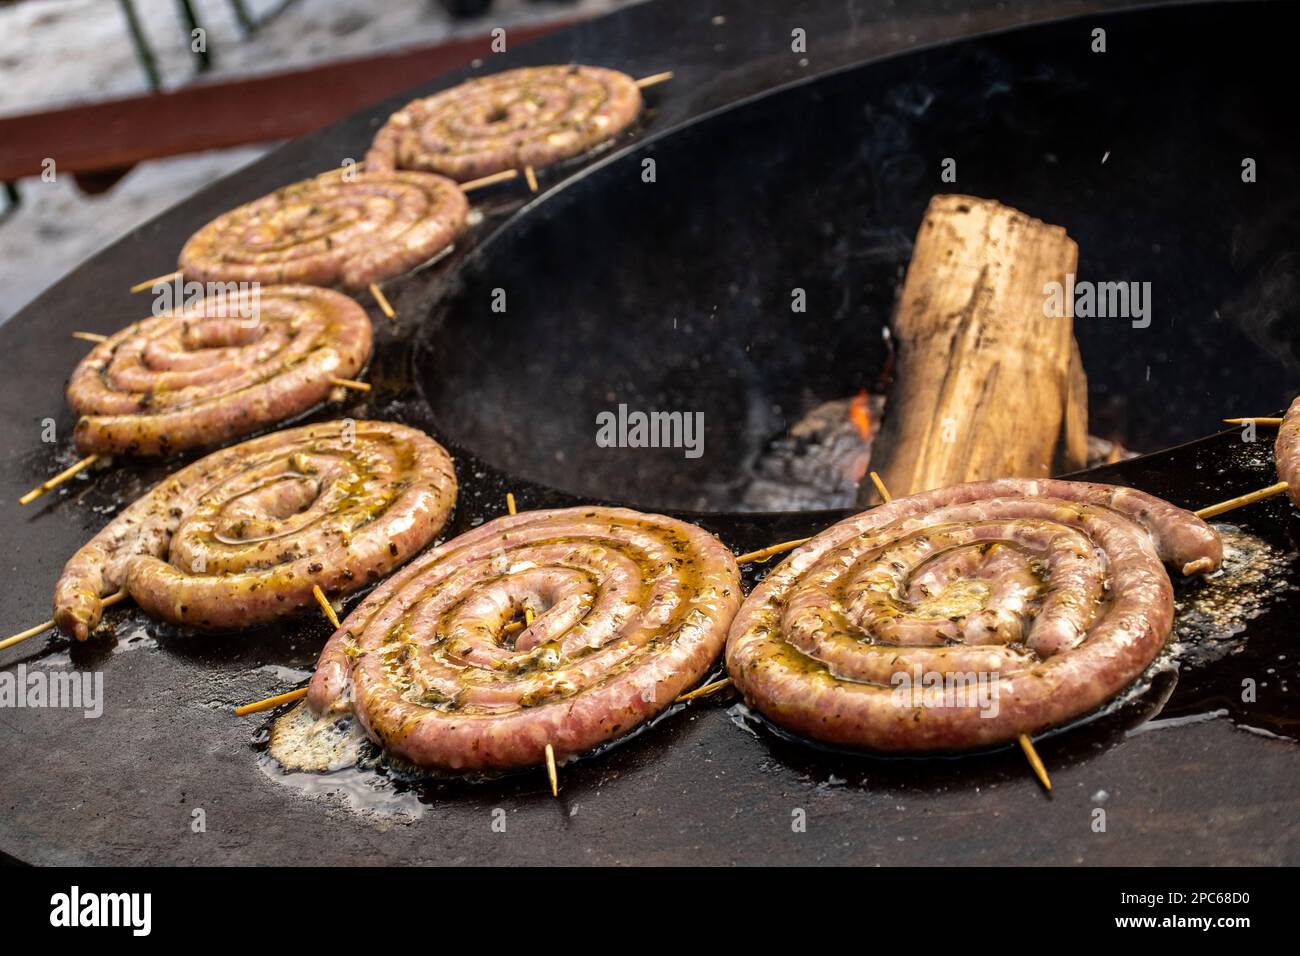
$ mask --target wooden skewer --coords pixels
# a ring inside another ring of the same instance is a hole
[[[54,628],[56,623],[51,619],[10,637],[0,642],[0,651]],[[112,606],[126,599],[128,593],[126,589],[122,589],[107,597],[101,601],[101,607],[107,607]]]
[[[554,750],[552,744],[548,743],[545,746],[546,768],[552,794],[553,797],[558,797],[558,778]]]
[[[809,537],[784,542],[762,549],[737,556],[736,560],[737,564],[758,563],[778,554],[791,550],[809,541]],[[889,502],[892,498],[877,473],[873,471],[870,475],[873,482],[884,501]]]
[[[1196,516],[1203,519],[1210,518],[1238,508],[1277,496],[1287,492],[1289,487],[1288,482],[1280,481],[1272,485],[1195,511]]]
[[[674,75],[672,71],[665,71],[657,74],[650,75],[636,81],[637,87],[642,89],[668,81],[672,79]]]
[[[558,779],[554,751],[552,744],[548,742],[545,746],[546,769],[553,798],[558,796]],[[506,496],[507,511],[511,515],[517,515],[517,507],[513,493],[509,491]],[[531,608],[526,606],[524,611],[525,621],[524,627],[533,623],[533,612]],[[507,625],[507,634],[521,628]]]
[[[1195,511],[1195,515],[1203,519],[1214,517],[1229,511],[1280,495],[1288,491],[1289,485],[1283,480],[1272,485]],[[1236,425],[1251,423],[1261,426],[1279,426],[1284,419],[1278,417],[1247,417],[1243,418],[1226,418],[1222,420],[1226,423]]]
[[[1276,426],[1280,425],[1283,419],[1279,417],[1257,417],[1253,418],[1226,418],[1222,420],[1226,423],[1233,424],[1244,424],[1250,422],[1264,426]]]
[[[96,462],[99,458],[98,454],[91,454],[46,481],[22,496],[19,500],[19,505],[25,505],[67,481]]]
[[[1050,778],[1042,761],[1028,736],[1022,733],[1018,738],[1020,746],[1044,789],[1049,792],[1053,789]]]
[[[809,541],[810,537],[796,539],[784,542],[762,549],[737,556],[736,561],[738,565],[753,563],[759,563],[773,556],[793,549]]]
[[[234,712],[237,717],[273,709],[285,703],[302,699],[308,695],[308,688],[304,687],[282,694],[251,703],[236,707]]]
[[[707,684],[681,695],[675,699],[674,704],[712,695],[722,690],[731,685],[730,677],[721,679]]]
[[[331,384],[354,390],[365,392],[370,392],[372,386],[368,383],[356,380],[343,378],[331,377],[330,380]]]
[[[513,634],[531,625],[535,619],[532,607],[524,607],[524,621],[513,620],[506,624],[503,629],[506,634]]]
[[[55,622],[51,619],[18,633],[0,642],[0,650],[7,648],[45,632],[51,629],[55,626]]]
[[[102,343],[108,340],[108,336],[96,333],[81,331],[75,331],[71,333],[73,338],[96,343]]]
[[[884,502],[887,503],[891,501],[892,497],[877,472],[873,470],[869,474],[872,482]]]
[[[129,596],[129,592],[124,587],[118,591],[102,599],[101,603],[101,607],[110,607],[125,600]]]
[[[461,184],[460,188],[463,192],[467,192],[484,187],[515,178],[518,176],[518,171],[513,169],[508,169]]]
[[[137,284],[131,287],[130,292],[134,294],[159,284],[167,283],[182,276],[182,272],[178,270]]]
[[[319,585],[313,585],[313,594],[325,615],[337,631],[340,626],[340,622],[332,606]]]
[[[532,193],[538,193],[539,187],[534,168],[530,165],[524,166],[524,173],[528,187]]]
[[[377,283],[371,283],[368,288],[374,299],[386,317],[390,319],[396,319],[396,313]]]

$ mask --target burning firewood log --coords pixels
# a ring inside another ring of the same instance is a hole
[[[1087,452],[1086,381],[1074,338],[1071,309],[1061,316],[1047,314],[1045,286],[1076,272],[1078,249],[1062,227],[1045,223],[999,202],[960,195],[939,195],[932,199],[919,230],[893,325],[898,352],[885,420],[873,448],[872,465],[895,495],[906,495],[971,480],[1005,477],[1039,477],[1083,467]],[[857,498],[862,505],[879,501],[872,483],[861,482]]]

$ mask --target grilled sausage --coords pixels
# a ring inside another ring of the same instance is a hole
[[[409,169],[434,171],[463,182],[506,170],[531,166],[539,168],[582,154],[616,136],[634,122],[643,104],[640,91],[632,77],[610,69],[574,65],[520,68],[473,80],[428,97],[413,101],[391,116],[376,136],[366,159],[367,170]]]
[[[128,326],[94,348],[75,369],[66,390],[67,402],[80,417],[73,438],[80,453],[164,455],[241,437],[304,412],[326,399],[335,387],[330,379],[357,375],[369,358],[372,342],[370,319],[358,304],[342,294],[309,286],[280,286],[213,296]]]
[[[178,264],[188,280],[304,284],[360,289],[408,271],[445,251],[465,226],[469,203],[456,183],[438,175],[410,172],[372,172],[336,171],[293,184],[222,215],[195,233],[183,247]]]
[[[176,472],[122,512],[69,560],[55,588],[54,618],[61,631],[84,641],[100,620],[103,596],[122,587],[152,617],[198,628],[231,629],[263,623],[314,605],[313,584],[328,593],[345,594],[376,582],[425,546],[442,529],[456,499],[456,482],[451,460],[442,447],[418,430],[390,423],[342,420],[294,428],[262,436],[212,454]]]
[[[680,692],[699,679],[721,651],[727,627],[740,601],[740,576],[732,555],[717,539],[698,528],[670,518],[622,509],[592,507],[530,512],[494,520],[425,554],[368,596],[327,643],[310,686],[308,704],[316,714],[353,711],[369,736],[388,750],[419,767],[455,770],[520,768],[541,763],[548,742],[558,757],[578,754],[627,733],[671,704]],[[511,632],[526,608],[536,614],[531,624]]]
[[[1288,483],[1288,494],[1296,505],[1300,507],[1300,397],[1297,397],[1291,404],[1282,421],[1275,442],[1275,458],[1279,478]]]
[[[1216,534],[1195,516],[1133,489],[1089,483],[1008,479],[970,483],[903,498],[836,524],[795,551],[750,594],[730,627],[727,649],[728,672],[751,706],[790,731],[836,745],[885,752],[945,751],[992,745],[1068,721],[1099,706],[1134,681],[1158,654],[1171,629],[1174,599],[1162,559],[1193,573],[1211,570],[1222,561],[1222,546]]]

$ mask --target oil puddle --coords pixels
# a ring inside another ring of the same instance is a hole
[[[153,625],[132,609],[120,610],[112,608],[105,610],[105,620],[88,641],[78,642],[61,635],[48,642],[44,650],[36,654],[35,659],[50,666],[75,668],[89,670],[101,665],[110,657],[139,650],[156,650],[159,646]]]
[[[1223,566],[1200,583],[1190,582],[1176,586],[1174,634],[1158,666],[1172,667],[1177,680],[1159,714],[1162,725],[1181,726],[1200,714],[1206,719],[1226,718],[1240,730],[1300,741],[1300,722],[1292,689],[1300,679],[1300,656],[1295,645],[1293,626],[1270,612],[1282,605],[1290,593],[1300,589],[1296,579],[1297,552],[1255,536],[1232,524],[1215,524],[1225,547]]]
[[[420,816],[421,809],[417,801],[398,791],[381,775],[361,772],[361,768],[375,760],[374,748],[359,730],[354,719],[348,715],[317,716],[301,701],[258,733],[253,745],[260,751],[259,767],[266,776],[279,785],[290,787],[309,799],[335,805],[341,802],[351,810],[382,823],[412,822]]]
[[[384,751],[366,737],[351,714],[315,716],[304,701],[276,712],[251,741],[262,771],[272,781],[311,797],[380,820],[409,820],[449,800],[475,800],[494,805],[504,797],[552,800],[541,766],[512,771],[440,772],[417,768]],[[602,767],[601,758],[638,740],[678,714],[688,711],[692,704],[677,701],[649,721],[625,735],[581,755],[557,760],[557,766],[591,765]],[[595,792],[609,779],[602,770]],[[686,725],[680,723],[663,729],[666,734]]]
[[[303,701],[273,723],[270,729],[267,753],[286,770],[324,772],[355,765],[359,762],[365,737],[356,726],[356,721],[350,715],[326,715],[318,718]]]
[[[1170,650],[1181,666],[1205,666],[1244,650],[1248,622],[1257,618],[1286,593],[1297,588],[1288,578],[1288,571],[1298,555],[1274,546],[1231,525],[1217,525],[1224,548],[1224,559],[1220,568],[1206,578],[1202,585],[1185,589],[1176,597],[1174,629]]]

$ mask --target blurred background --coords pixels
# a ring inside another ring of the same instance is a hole
[[[91,254],[212,181],[256,159],[278,144],[483,55],[493,29],[503,26],[512,45],[584,18],[606,13],[634,0],[131,0],[0,0],[0,265],[0,324]]]

